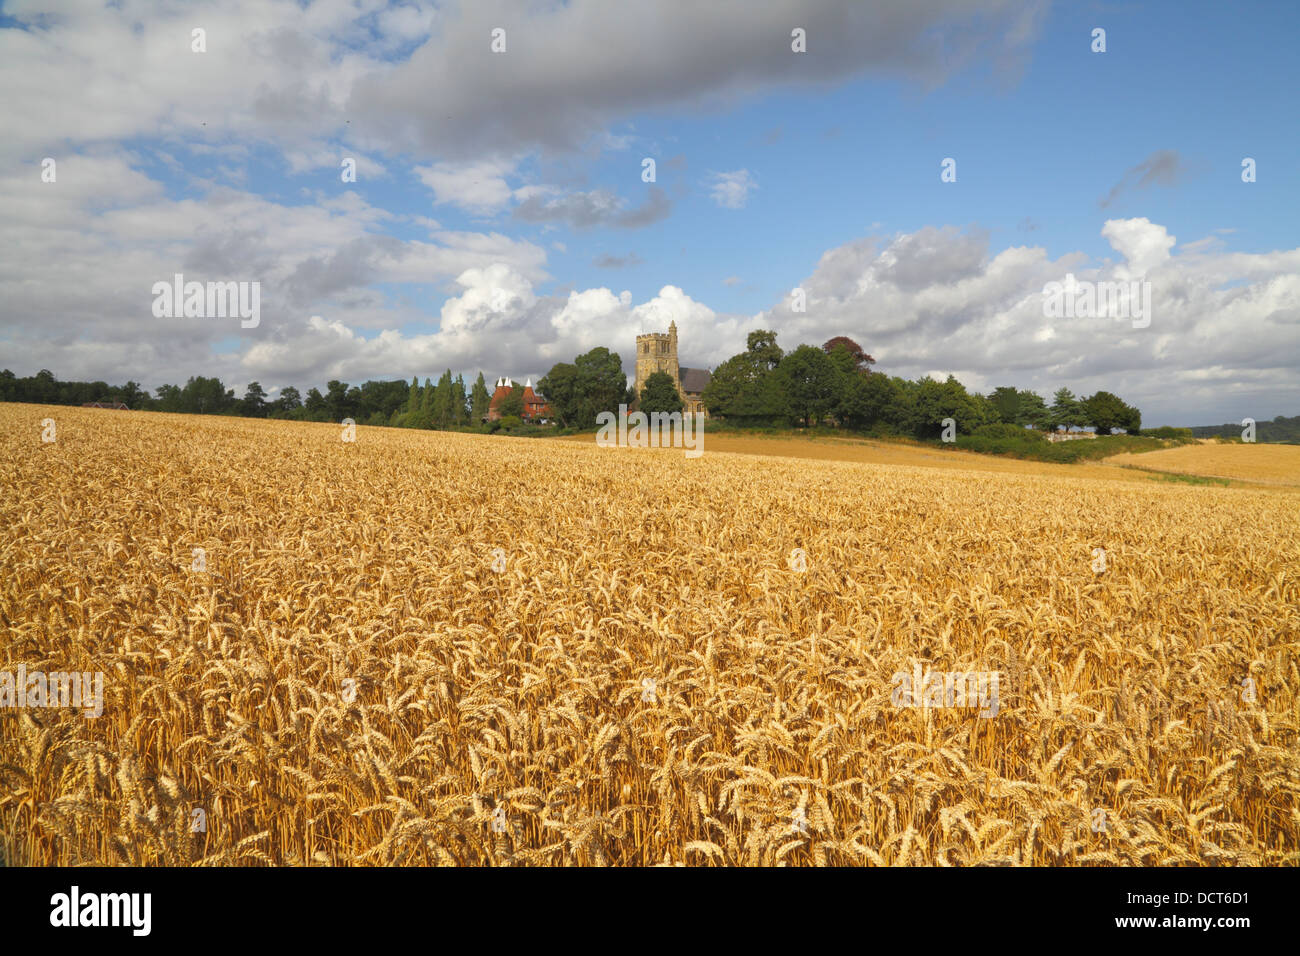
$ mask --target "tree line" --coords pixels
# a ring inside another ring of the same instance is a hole
[[[1296,444],[1300,443],[1300,416],[1287,417],[1280,415],[1269,421],[1257,421],[1255,440],[1262,443],[1283,443]],[[1239,422],[1213,426],[1194,426],[1189,431],[1197,438],[1220,437],[1241,440],[1244,426]]]
[[[914,381],[886,375],[870,368],[876,361],[854,341],[841,335],[820,346],[801,345],[787,354],[778,346],[774,331],[755,331],[747,337],[747,349],[717,366],[701,397],[710,415],[736,424],[764,426],[795,425],[805,427],[824,425],[928,439],[941,437],[944,419],[953,418],[958,432],[968,434],[986,425],[1011,425],[1041,429],[1094,427],[1100,435],[1119,429],[1135,434],[1141,427],[1140,411],[1106,390],[1078,399],[1068,387],[1057,389],[1050,407],[1038,393],[1008,386],[997,388],[987,396],[967,390],[953,375],[942,383],[926,377]]]
[[[0,371],[0,400],[44,404],[80,405],[90,402],[121,402],[132,409],[195,414],[211,414],[338,423],[347,417],[360,424],[432,428],[455,428],[477,423],[487,416],[490,398],[482,372],[468,391],[462,378],[445,371],[436,384],[426,377],[423,387],[415,376],[409,384],[403,380],[370,380],[359,386],[336,380],[328,381],[325,391],[310,387],[305,398],[295,386],[286,386],[271,400],[259,382],[251,382],[240,399],[216,377],[192,376],[185,385],[163,384],[151,395],[132,380],[118,387],[102,382],[59,381],[45,368],[33,376],[17,377],[8,369]]]
[[[1039,429],[1093,427],[1102,435],[1120,428],[1135,434],[1142,424],[1139,411],[1108,391],[1077,399],[1068,388],[1057,389],[1050,406],[1035,392],[1000,386],[987,396],[971,392],[951,375],[942,383],[927,377],[912,381],[872,370],[875,360],[851,339],[840,335],[817,347],[804,344],[785,354],[772,331],[756,331],[747,336],[746,349],[716,367],[701,398],[711,417],[739,426],[825,426],[930,439],[941,437],[944,419],[953,418],[958,432],[967,435],[987,426],[1010,425]],[[491,397],[481,371],[471,387],[447,369],[437,381],[370,380],[359,386],[331,379],[323,392],[313,386],[304,397],[295,386],[285,386],[273,400],[257,381],[249,384],[242,399],[215,377],[192,376],[185,385],[163,384],[151,395],[132,380],[118,387],[101,382],[61,382],[45,369],[21,379],[8,370],[0,371],[0,400],[75,405],[96,401],[120,401],[133,409],[331,422],[351,419],[359,424],[444,429],[478,426],[487,416]],[[536,385],[551,406],[551,417],[565,429],[594,429],[597,415],[625,403],[646,411],[681,412],[681,397],[670,377],[660,372],[649,376],[640,395],[630,388],[618,353],[599,346],[567,363],[557,363]],[[522,387],[518,386],[498,405],[503,419],[490,427],[516,427],[523,413]]]

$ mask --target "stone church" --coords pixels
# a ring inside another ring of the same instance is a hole
[[[711,373],[707,370],[679,366],[677,332],[675,321],[671,321],[668,333],[652,333],[636,336],[635,392],[639,399],[647,377],[656,372],[665,372],[672,378],[684,403],[684,411],[707,414],[700,395],[711,379]]]

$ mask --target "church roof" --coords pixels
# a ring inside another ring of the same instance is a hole
[[[711,372],[707,370],[682,367],[679,370],[681,383],[683,391],[689,393],[701,393],[711,379]]]

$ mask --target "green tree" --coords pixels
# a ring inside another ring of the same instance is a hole
[[[823,349],[832,365],[836,370],[841,380],[841,388],[845,385],[850,377],[854,377],[858,370],[852,352],[842,344],[838,344],[830,350]]]
[[[315,421],[329,421],[329,414],[327,404],[321,393],[316,387],[310,388],[304,401],[304,407],[310,420]]]
[[[209,378],[198,376],[190,378],[180,393],[180,411],[193,414],[221,414],[232,410],[236,401],[233,390],[226,390],[219,379],[214,377]]]
[[[739,396],[752,385],[757,376],[749,355],[742,353],[726,360],[717,366],[712,372],[710,380],[703,390],[702,401],[709,413],[715,416],[729,416],[734,414],[734,406]]]
[[[360,423],[368,423],[377,422],[380,416],[383,420],[382,424],[387,424],[393,412],[405,408],[409,394],[407,384],[402,380],[368,380],[359,388],[356,419]]]
[[[1082,413],[1084,422],[1095,427],[1098,435],[1107,435],[1117,428],[1126,428],[1126,424],[1133,424],[1135,414],[1140,427],[1140,415],[1117,396],[1105,391],[1099,391],[1082,402]]]
[[[836,403],[840,389],[840,373],[825,352],[812,346],[802,345],[782,359],[775,372],[779,384],[786,397],[791,415],[807,426],[814,424],[825,416]]]
[[[777,333],[769,330],[758,330],[748,334],[746,350],[756,368],[762,371],[769,371],[774,370],[784,357],[782,350],[776,343]]]
[[[604,347],[599,347],[576,357],[572,364],[558,363],[538,382],[537,387],[548,399],[555,417],[566,427],[591,428],[595,426],[597,414],[606,411],[617,413],[618,405],[627,403],[628,384],[620,356]]]
[[[462,376],[458,374],[451,384],[450,394],[451,398],[450,402],[451,410],[450,424],[456,428],[467,423],[468,419],[467,398],[465,384]]]
[[[30,380],[29,401],[40,404],[53,404],[58,402],[58,382],[52,372],[47,369],[42,369]]]
[[[303,400],[303,408],[307,420],[314,421],[318,420],[322,421],[326,420],[324,399],[318,388],[310,387]]]
[[[834,410],[837,417],[844,425],[854,428],[870,428],[886,420],[888,410],[895,399],[895,387],[888,376],[882,374],[852,375],[843,387],[839,402]]]
[[[989,399],[996,413],[998,422],[1005,423],[1019,423],[1021,415],[1021,394],[1015,387],[1003,386],[995,389]]]
[[[273,404],[275,413],[291,413],[302,407],[303,402],[299,391],[295,386],[289,385],[281,389],[279,395]]]
[[[1139,433],[1141,429],[1141,411],[1134,406],[1126,405],[1126,410],[1120,420],[1120,426],[1124,429],[1127,434],[1134,435]]]
[[[327,384],[325,399],[326,410],[331,421],[340,422],[345,418],[353,417],[348,396],[348,387],[346,383],[338,380],[330,380]]]
[[[683,401],[671,377],[665,372],[655,372],[646,378],[639,400],[639,410],[648,414],[653,412],[668,413],[680,413],[684,407]]]
[[[790,404],[782,382],[774,370],[762,374],[742,391],[733,404],[731,416],[741,422],[756,425],[772,425],[784,423],[792,416]]]
[[[986,400],[976,394],[969,393],[954,376],[950,375],[941,383],[927,377],[917,383],[915,411],[911,429],[913,434],[922,438],[941,438],[944,418],[952,418],[959,433],[968,434],[981,425],[986,424],[993,413]]]
[[[260,384],[255,381],[248,384],[246,391],[241,403],[241,414],[248,417],[266,417],[267,411],[266,393]]]
[[[746,351],[729,358],[713,370],[710,381],[702,394],[702,401],[711,415],[755,422],[785,416],[787,405],[783,391],[770,377],[784,356],[776,341],[776,332],[760,330],[748,334]]]
[[[491,396],[487,390],[483,373],[481,371],[473,385],[471,393],[471,421],[476,425],[485,420],[488,414]]]
[[[416,412],[420,409],[422,402],[422,395],[418,380],[418,376],[413,375],[408,394],[408,399],[406,408],[406,412],[409,419],[413,420]]]
[[[619,355],[603,347],[598,347],[575,358],[574,366],[577,373],[577,386],[579,410],[577,425],[583,428],[595,427],[597,414],[606,411],[617,413],[619,404],[623,401],[627,388],[627,376],[622,370],[622,361]]]
[[[1055,392],[1052,406],[1050,423],[1055,428],[1063,428],[1067,431],[1073,426],[1080,425],[1084,417],[1082,406],[1069,388],[1062,387]]]
[[[175,384],[163,384],[155,389],[157,396],[159,410],[166,412],[181,412],[181,389]]]
[[[446,429],[452,417],[452,376],[448,368],[441,377],[435,387],[432,408],[432,418],[438,429]]]
[[[568,363],[557,363],[538,383],[537,388],[547,397],[554,415],[563,427],[569,427],[577,422],[580,413],[578,398],[578,371],[575,365]],[[485,410],[488,402],[484,400]]]
[[[514,383],[510,392],[501,399],[497,406],[497,411],[502,419],[510,417],[517,419],[522,419],[524,408],[523,398],[524,386]]]
[[[1038,429],[1045,429],[1051,426],[1051,414],[1042,397],[1033,391],[1021,391],[1019,395],[1016,423],[1022,425],[1028,425]]]
[[[139,409],[147,406],[149,399],[147,392],[143,391],[137,382],[129,380],[120,390],[120,400],[131,409]]]
[[[426,377],[421,394],[421,402],[419,407],[409,419],[407,423],[409,427],[422,428],[431,428],[434,420],[435,388],[431,379]]]

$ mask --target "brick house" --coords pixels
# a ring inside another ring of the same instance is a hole
[[[525,384],[522,397],[523,403],[523,421],[537,421],[550,418],[552,413],[551,407],[545,397],[535,392],[529,378]],[[502,416],[499,407],[501,402],[513,392],[514,384],[508,376],[497,380],[495,389],[490,401],[487,419],[491,421],[499,420]]]

